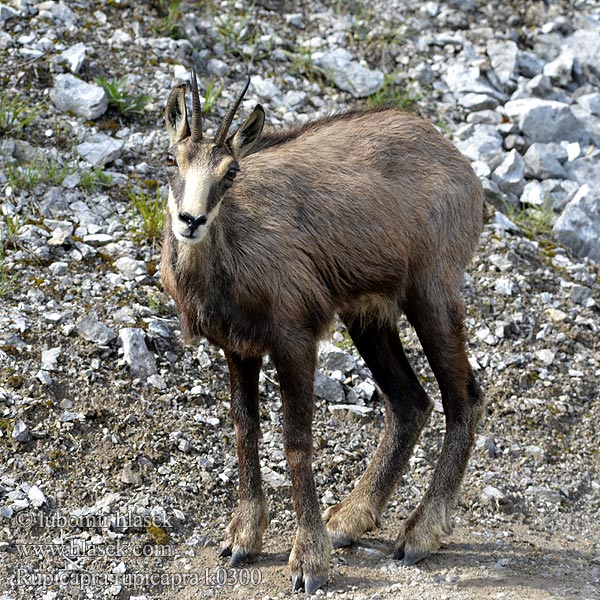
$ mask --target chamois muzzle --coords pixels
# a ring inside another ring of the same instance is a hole
[[[181,212],[178,216],[181,221],[187,225],[188,229],[188,234],[191,238],[199,226],[206,224],[208,218],[204,215],[194,218],[190,214],[186,212]]]

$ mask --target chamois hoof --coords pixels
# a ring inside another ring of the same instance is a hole
[[[424,559],[429,557],[431,554],[431,552],[422,550],[418,551],[406,552],[406,544],[402,543],[399,547],[396,548],[393,554],[393,559],[401,561],[404,566],[411,566]]]
[[[256,554],[250,552],[246,552],[239,549],[232,550],[231,546],[226,545],[220,550],[219,554],[219,558],[225,558],[230,557],[230,566],[234,567],[239,565],[245,562],[248,562],[256,558]]]
[[[354,541],[352,537],[348,534],[338,530],[328,531],[331,541],[333,547],[338,548],[350,546]]]
[[[321,575],[309,576],[304,581],[301,576],[297,575],[292,578],[292,593],[304,590],[307,595],[312,595],[326,583],[327,579],[327,574],[319,574]]]
[[[230,566],[234,567],[243,563],[253,560],[256,556],[251,553],[245,552],[238,550],[232,552],[230,562]]]

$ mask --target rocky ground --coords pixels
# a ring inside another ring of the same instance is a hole
[[[470,158],[486,189],[489,219],[465,281],[471,359],[489,402],[455,515],[455,529],[439,553],[415,567],[405,569],[389,558],[399,526],[424,493],[441,445],[444,427],[438,391],[412,330],[402,325],[409,358],[437,405],[381,526],[355,547],[334,552],[328,587],[318,595],[357,599],[586,599],[600,598],[600,402],[597,391],[600,372],[600,322],[598,308],[600,240],[600,9],[595,1],[525,2],[286,2],[50,1],[16,0],[0,6],[0,508],[0,599],[133,598],[284,598],[288,593],[287,558],[294,530],[290,484],[282,450],[277,376],[267,358],[261,375],[262,467],[272,515],[263,557],[245,569],[231,570],[217,558],[218,546],[235,504],[236,460],[228,401],[228,377],[222,352],[207,343],[194,347],[182,345],[176,313],[159,285],[160,215],[165,192],[163,107],[169,91],[195,64],[200,74],[208,133],[214,131],[248,71],[253,81],[240,113],[244,117],[258,100],[265,106],[270,124],[277,128],[356,105],[389,103],[419,112],[437,125]],[[322,347],[316,380],[315,471],[323,508],[344,498],[362,473],[378,441],[384,417],[373,380],[339,323]]]

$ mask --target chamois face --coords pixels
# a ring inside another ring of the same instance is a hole
[[[193,244],[202,240],[211,224],[218,214],[221,201],[225,193],[231,186],[239,170],[238,161],[223,147],[218,147],[213,143],[207,142],[193,143],[189,137],[168,149],[166,162],[169,187],[168,209],[170,213],[173,233],[180,242]]]
[[[185,99],[186,85],[180,85],[173,89],[169,97],[165,112],[166,125],[171,145],[166,154],[166,164],[169,186],[168,206],[173,234],[180,243],[196,244],[204,238],[212,222],[217,218],[221,202],[241,168],[239,161],[250,152],[260,138],[264,122],[264,111],[259,104],[235,134],[226,139],[227,131],[248,86],[249,81],[235,103],[228,111],[214,141],[203,140],[200,104],[195,72],[192,72],[192,95],[194,103],[191,130],[188,123]]]

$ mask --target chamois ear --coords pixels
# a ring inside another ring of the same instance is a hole
[[[239,160],[249,153],[259,140],[263,129],[265,118],[265,113],[263,107],[259,104],[238,130],[227,140],[227,144],[235,158]]]
[[[169,96],[165,110],[165,118],[167,130],[171,145],[179,142],[186,137],[190,135],[190,131],[187,118],[187,111],[185,97],[187,84],[181,84],[173,88]]]

